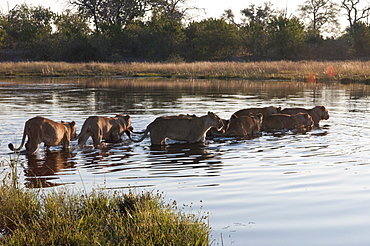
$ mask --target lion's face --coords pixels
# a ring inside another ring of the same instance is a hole
[[[223,120],[214,113],[210,112],[208,112],[208,117],[212,120],[213,126],[217,128],[217,130],[219,130],[220,131],[224,126]]]
[[[70,139],[71,141],[76,140],[77,134],[76,124],[73,120],[72,122],[67,122],[61,121],[62,124],[66,126],[66,127],[70,129]]]
[[[313,110],[315,111],[317,112],[315,112],[317,116],[318,116],[320,120],[328,120],[329,118],[329,114],[327,109],[323,106],[315,106]]]
[[[127,132],[128,131],[132,132],[133,130],[133,128],[131,124],[131,119],[129,115],[117,114],[116,117],[121,119],[126,127],[126,134]]]

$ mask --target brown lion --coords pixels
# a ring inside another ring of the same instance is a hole
[[[248,116],[241,116],[239,117],[234,114],[231,117],[229,121],[229,125],[227,129],[224,133],[214,133],[214,136],[235,137],[239,137],[252,136],[260,132],[262,120],[263,120],[263,115],[260,113],[256,115],[251,114]]]
[[[276,114],[280,112],[281,111],[281,107],[269,106],[270,107],[256,108],[252,108],[242,109],[234,113],[237,117],[244,116],[249,116],[250,114],[251,113],[255,115],[259,114],[260,113],[262,114],[264,118],[272,114]]]
[[[84,145],[89,137],[91,136],[93,141],[94,148],[99,148],[102,140],[112,143],[117,143],[121,141],[121,137],[125,132],[130,138],[130,133],[133,129],[131,123],[130,116],[128,115],[117,114],[115,117],[89,116],[85,121],[83,125],[80,133],[77,137],[78,141],[78,145]]]
[[[215,114],[209,111],[208,114],[200,117],[194,116],[178,115],[180,116],[165,116],[159,117],[149,124],[144,132],[142,137],[138,140],[134,140],[130,137],[134,142],[139,142],[143,141],[150,131],[151,145],[165,145],[165,141],[167,138],[178,141],[185,141],[189,143],[205,142],[206,133],[211,127],[221,128],[223,124],[220,118]]]
[[[262,125],[262,129],[266,131],[271,130],[280,130],[287,129],[285,130],[303,129],[307,129],[307,130],[312,128],[314,123],[313,122],[312,118],[309,114],[305,113],[299,113],[294,115],[282,114],[274,114],[267,117],[263,120]]]
[[[308,113],[312,118],[314,122],[314,126],[317,127],[319,126],[319,122],[322,120],[328,120],[329,118],[329,114],[327,109],[323,106],[315,106],[315,107],[311,109],[297,108],[288,108],[284,109],[279,113],[285,114],[287,114],[291,115],[299,113]]]
[[[63,122],[59,123],[43,117],[37,116],[26,121],[24,129],[23,136],[21,144],[19,148],[14,148],[14,145],[10,142],[8,146],[11,151],[17,151],[21,150],[24,144],[26,136],[28,137],[28,141],[25,145],[26,149],[26,154],[32,155],[36,152],[42,142],[44,142],[45,147],[48,148],[51,146],[57,146],[62,145],[64,149],[69,149],[70,141],[76,139],[76,124],[74,121],[70,122]]]

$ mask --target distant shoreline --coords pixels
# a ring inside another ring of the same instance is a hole
[[[0,77],[26,77],[30,76],[49,77],[67,77],[71,76],[92,77],[100,76],[139,77],[158,77],[184,79],[234,79],[257,80],[277,80],[317,82],[326,82],[357,83],[370,84],[370,61],[301,61],[297,62],[287,61],[275,61],[267,62],[264,61],[260,62],[204,62],[182,63],[141,63],[137,62],[131,63],[103,63],[99,62],[81,63],[51,62],[6,62],[0,63]]]

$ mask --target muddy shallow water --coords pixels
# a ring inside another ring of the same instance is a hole
[[[168,146],[161,148],[151,148],[149,138],[140,143],[133,143],[124,136],[122,144],[113,145],[101,150],[94,150],[89,139],[89,146],[80,149],[74,140],[70,152],[64,152],[59,148],[53,148],[48,152],[41,148],[35,157],[20,156],[22,164],[19,168],[22,182],[26,187],[81,189],[91,190],[95,188],[147,190],[164,192],[167,201],[173,200],[191,207],[192,212],[209,213],[209,223],[212,228],[212,245],[370,245],[370,213],[370,161],[368,156],[370,131],[368,126],[370,119],[369,105],[370,87],[363,85],[315,84],[270,81],[266,82],[182,80],[178,81],[154,79],[74,79],[0,79],[0,154],[6,169],[10,154],[7,145],[11,142],[18,146],[22,137],[24,122],[29,118],[39,115],[55,120],[76,120],[78,131],[87,117],[91,115],[112,116],[116,113],[130,114],[135,131],[142,131],[152,120],[161,115],[188,114],[205,115],[209,110],[224,118],[229,118],[232,113],[242,108],[271,106],[311,108],[316,105],[324,105],[329,111],[331,119],[321,122],[321,128],[304,133],[263,133],[260,137],[249,139],[226,138],[207,140],[205,144],[189,145],[170,141]]]

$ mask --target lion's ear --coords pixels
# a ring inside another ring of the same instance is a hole
[[[73,128],[76,124],[75,121],[71,121],[73,122],[70,122],[70,124]]]
[[[123,117],[127,120],[131,119],[130,118],[130,117],[131,116],[127,115]]]

